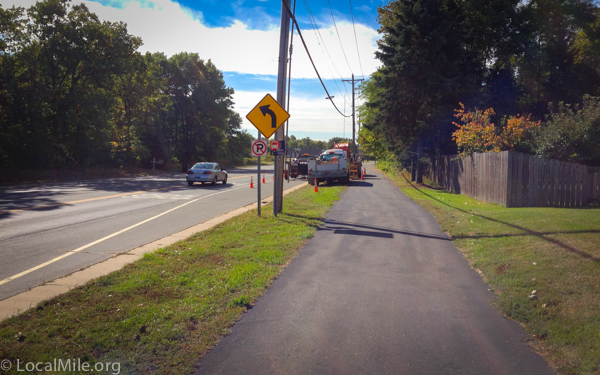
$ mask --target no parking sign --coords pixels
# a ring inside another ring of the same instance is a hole
[[[254,140],[253,139],[251,148],[252,156],[258,157],[262,157],[266,156],[268,149],[266,140]]]

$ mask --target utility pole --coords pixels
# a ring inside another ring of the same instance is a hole
[[[341,80],[344,82],[351,82],[352,84],[352,147],[353,157],[356,157],[356,153],[357,153],[356,149],[355,138],[355,85],[354,87],[355,82],[360,82],[364,80],[365,79],[356,79],[354,78],[354,74],[352,72],[352,79],[350,80]]]
[[[290,26],[290,15],[286,9],[290,9],[291,0],[283,0],[281,14],[280,39],[277,90],[277,95],[276,99],[282,108],[286,108],[286,92],[287,56],[289,36]],[[282,211],[283,183],[284,156],[276,155],[275,160],[274,173],[273,212],[275,216]],[[281,127],[275,132],[274,139],[282,141],[284,140],[285,131],[284,127]]]

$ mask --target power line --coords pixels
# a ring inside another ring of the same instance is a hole
[[[341,80],[343,77],[337,68],[331,56],[323,38],[320,32],[311,10],[308,4],[307,0],[304,0],[305,5],[309,19],[317,37],[317,42],[321,48],[321,52],[323,53],[323,47],[326,52],[330,62],[334,69],[337,73]],[[338,91],[342,96],[345,102],[349,102],[348,98],[349,94],[345,86],[343,86],[346,93],[346,95],[342,92],[340,88],[335,79],[333,79]],[[320,38],[321,42],[318,42]]]
[[[350,115],[346,115],[341,112],[337,107],[333,101],[331,96],[328,91],[316,67],[308,49],[304,39],[301,32],[295,16],[291,11],[288,5],[285,1],[282,1],[283,6],[284,5],[294,24],[305,49],[313,67],[327,95],[327,99],[329,99],[335,108],[342,116],[346,117],[350,117]]]
[[[330,2],[330,0],[327,0],[330,10],[333,22],[339,42],[342,49],[343,54],[350,70],[352,73],[352,68],[351,68],[345,53],[337,27],[334,17]]]
[[[354,32],[355,40],[357,51],[362,78],[364,79],[364,75],[363,71],[362,66],[358,45],[356,33],[355,24],[353,14],[352,5],[351,0],[349,0],[351,13],[352,19],[353,28]]]

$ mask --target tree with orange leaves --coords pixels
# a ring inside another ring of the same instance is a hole
[[[474,112],[466,111],[463,103],[459,103],[462,109],[455,110],[455,117],[459,118],[462,124],[453,122],[459,129],[453,133],[453,137],[459,149],[459,157],[466,157],[478,152],[496,152],[513,149],[525,140],[531,130],[539,126],[540,122],[531,121],[529,115],[525,116],[512,116],[502,119],[503,126],[500,131],[496,128],[495,124],[491,122],[491,118],[496,114],[492,107],[483,111],[476,108]]]

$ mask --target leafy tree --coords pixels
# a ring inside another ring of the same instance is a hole
[[[556,103],[562,101],[572,103],[580,101],[583,95],[597,90],[598,78],[598,73],[591,71],[583,64],[577,64],[577,38],[584,30],[588,30],[596,15],[597,9],[592,0],[531,0],[524,5],[525,11],[528,15],[529,37],[525,45],[524,55],[520,56],[515,55],[515,69],[517,81],[525,93],[520,97],[521,111],[531,113],[538,119],[542,119],[548,107],[549,102]]]
[[[287,146],[288,150],[292,150],[298,148],[298,141],[296,137],[297,136],[291,135],[285,137],[286,144],[286,148]]]
[[[596,9],[596,20],[579,31],[572,46],[571,51],[574,55],[574,64],[579,70],[590,87],[587,88],[587,93],[593,95],[600,95],[600,9]]]
[[[372,136],[382,137],[382,143],[399,157],[408,154],[421,161],[423,153],[449,153],[455,144],[448,142],[454,136],[463,151],[511,149],[525,151],[533,149],[531,131],[544,116],[550,102],[576,102],[586,93],[596,93],[600,86],[600,14],[598,6],[591,0],[533,0],[525,2],[518,0],[395,0],[379,8],[380,40],[377,55],[383,65],[363,87],[367,104],[361,108],[361,118]],[[473,111],[458,131],[451,126],[453,110],[460,101],[470,107],[495,108],[495,112]],[[532,116],[514,116],[515,113],[532,113]]]
[[[24,167],[55,168],[85,167],[99,165],[151,165],[147,162],[153,157],[182,162],[211,159],[232,162],[241,160],[248,149],[249,135],[240,129],[241,118],[233,110],[232,89],[225,86],[222,74],[210,61],[201,60],[197,54],[182,53],[169,58],[160,53],[142,55],[135,52],[142,41],[128,34],[124,23],[102,22],[83,5],[71,5],[68,0],[43,0],[28,9],[26,14],[22,8],[0,9],[0,169],[18,170]]]
[[[547,116],[545,123],[538,130],[535,138],[536,154],[542,157],[577,163],[593,165],[600,165],[600,118],[600,97],[585,96],[581,105],[559,103],[558,107],[550,106],[551,113]]]
[[[187,164],[195,160],[213,160],[217,158],[225,151],[223,141],[226,137],[227,129],[230,123],[231,115],[233,89],[226,87],[221,73],[210,60],[205,63],[196,53],[180,53],[169,58],[166,70],[168,92],[173,102],[173,113],[171,113],[171,147],[178,159]]]
[[[139,39],[129,36],[123,23],[102,22],[83,5],[70,6],[66,0],[46,0],[31,7],[24,18],[21,10],[2,10],[3,28],[2,34],[3,49],[8,49],[10,55],[3,54],[3,74],[3,97],[7,98],[2,105],[2,112],[8,114],[2,133],[10,143],[10,159],[6,161],[8,166],[36,165],[48,167],[84,165],[105,161],[110,155],[108,116],[111,98],[110,91],[111,75],[119,72],[123,61],[129,57],[139,44]],[[8,27],[3,22],[8,19],[13,19],[12,26]]]
[[[15,7],[5,10],[0,5],[0,166],[13,166],[16,162],[15,158],[18,148],[21,130],[16,125],[15,117],[19,114],[13,110],[17,99],[13,95],[16,89],[17,82],[16,75],[18,65],[18,61],[15,54],[19,49],[24,37],[25,31],[25,26],[24,9]]]
[[[380,137],[366,127],[363,126],[359,131],[358,137],[358,141],[364,153],[368,155],[373,157],[378,160],[384,159],[389,151],[387,149],[381,140],[384,137]]]
[[[492,107],[483,111],[477,109],[473,112],[465,110],[464,104],[460,103],[461,109],[455,110],[455,117],[461,120],[462,124],[453,122],[459,129],[453,133],[453,137],[459,149],[459,157],[469,156],[475,153],[492,151],[495,152],[514,149],[527,142],[530,138],[531,133],[541,122],[535,122],[530,120],[530,116],[512,116],[502,119],[503,126],[497,129],[494,123],[491,122],[491,118],[496,114]]]
[[[391,17],[393,21],[385,20],[380,30],[383,35],[379,43],[379,50],[375,55],[384,63],[378,74],[373,76],[377,89],[372,105],[378,108],[374,113],[377,118],[371,123],[372,129],[386,136],[393,147],[404,149],[410,148],[415,142],[419,140],[419,159],[422,154],[421,142],[425,139],[431,128],[458,99],[460,95],[473,91],[484,62],[477,60],[477,54],[467,45],[466,32],[461,6],[458,1],[448,0],[401,0],[380,9],[380,17]],[[422,166],[418,164],[417,182],[422,182]]]
[[[164,108],[167,97],[164,93],[166,82],[162,76],[162,68],[151,54],[142,55],[136,52],[128,61],[124,73],[113,76],[112,89],[114,93],[114,99],[112,111],[112,131],[111,135],[113,158],[118,165],[126,165],[131,166],[150,159],[152,155],[158,158],[167,158],[164,150],[151,147],[150,143],[154,132],[152,126],[154,114],[158,113]]]

